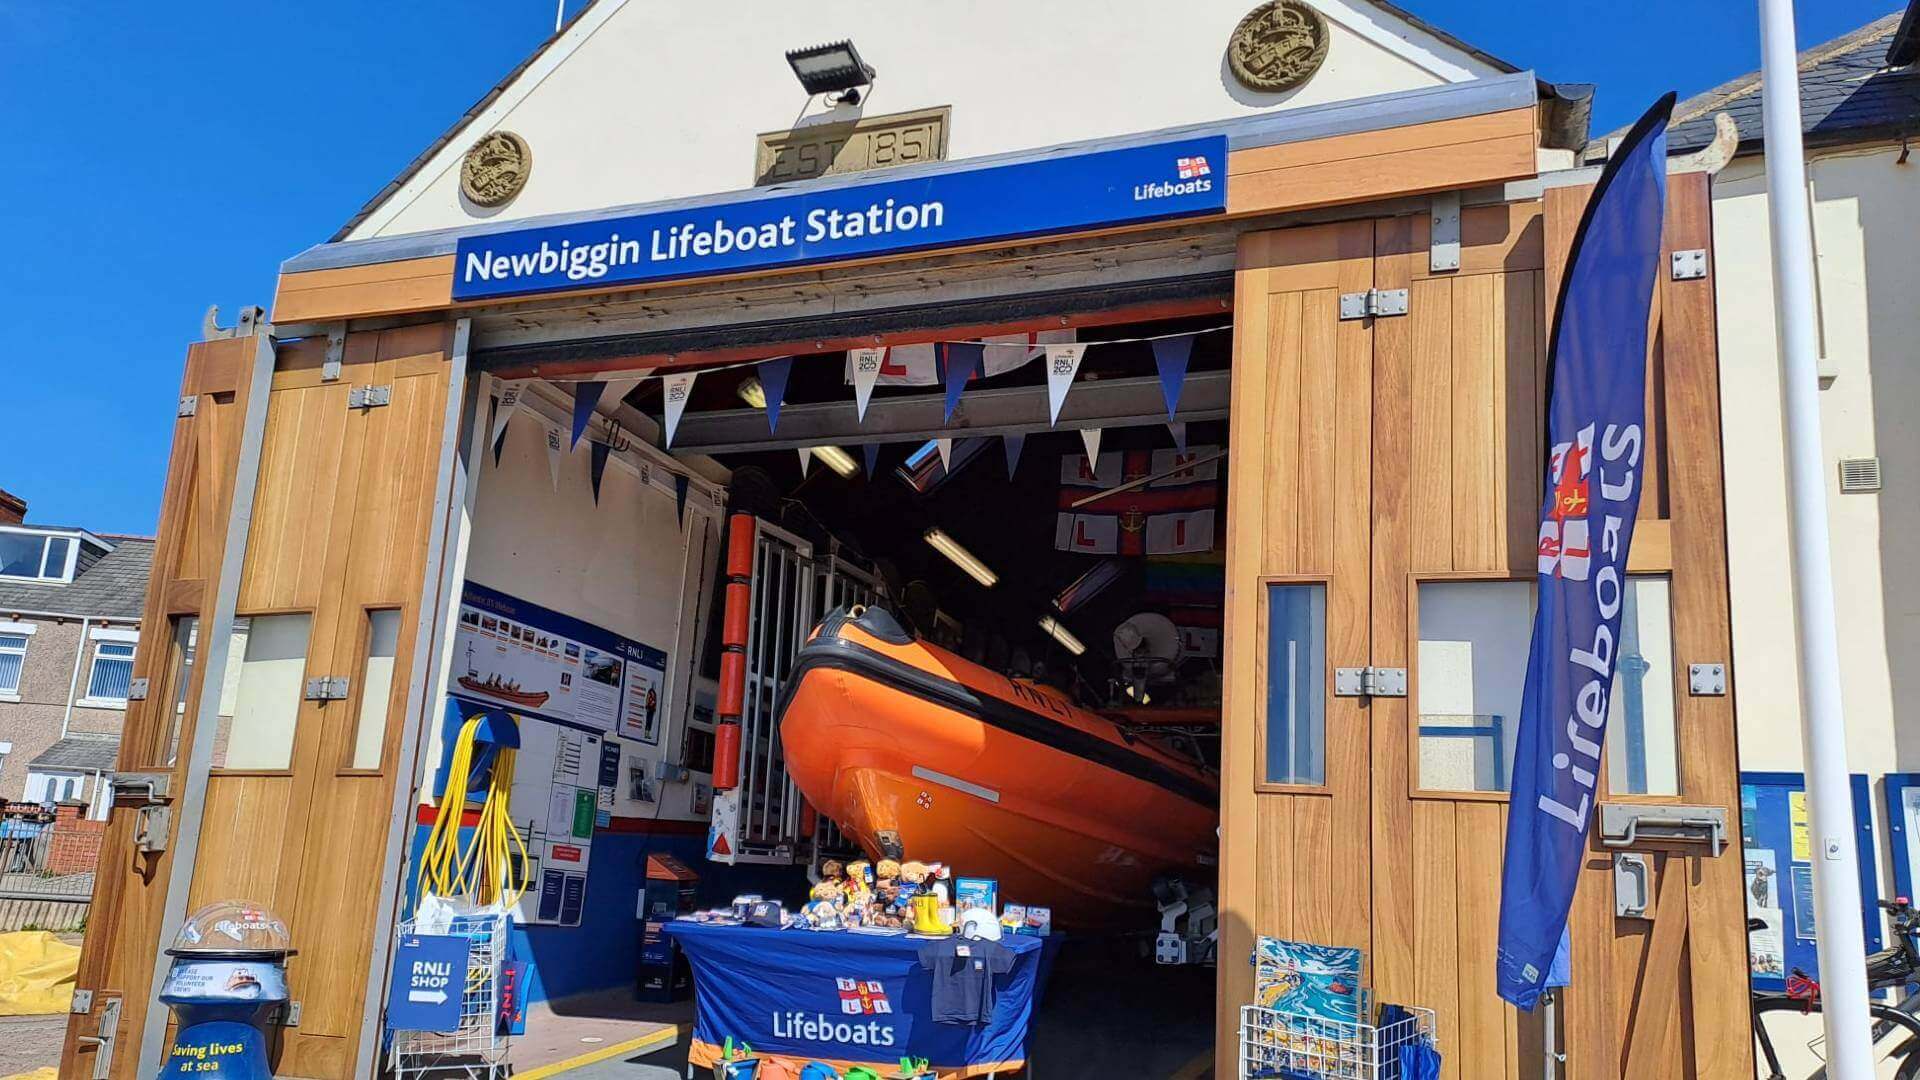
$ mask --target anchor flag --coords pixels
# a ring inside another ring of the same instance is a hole
[[[1195,335],[1188,334],[1154,339],[1151,344],[1167,408],[1169,421],[1174,420],[1187,372]]]
[[[853,349],[848,351],[848,360],[856,397],[857,420],[862,423],[874,388],[878,380],[887,352],[886,347]]]
[[[1666,187],[1666,130],[1675,95],[1667,94],[1635,124],[1603,171],[1574,234],[1557,303],[1548,360],[1548,456],[1538,544],[1537,601],[1512,776],[1510,812],[1504,851],[1496,976],[1498,994],[1521,1009],[1532,1010],[1549,981],[1585,852],[1617,658],[1628,554],[1639,500],[1644,438],[1645,363],[1651,295],[1657,278]]]
[[[950,421],[966,384],[977,373],[985,347],[978,343],[940,343],[940,351],[942,374],[945,385],[945,408],[943,423]]]
[[[793,361],[793,357],[781,357],[760,362],[757,370],[764,393],[770,434],[777,429],[777,421],[788,383]]]
[[[666,447],[671,447],[682,414],[690,397],[691,389],[697,375],[695,371],[669,373],[663,377],[664,425]]]
[[[1049,403],[1050,425],[1057,425],[1059,414],[1087,348],[1086,344],[1055,344],[1046,346],[1046,369]]]
[[[518,408],[520,400],[527,384],[527,379],[504,382],[496,405],[492,428],[489,437],[489,443],[493,451],[494,463],[498,466],[504,442],[504,436],[511,418]]]
[[[577,449],[577,443],[585,432],[608,383],[601,381],[587,381],[576,384],[574,398],[571,439],[568,445],[569,450]]]
[[[606,442],[590,441],[591,467],[590,477],[593,498],[596,505],[599,499],[602,480],[611,448]]]

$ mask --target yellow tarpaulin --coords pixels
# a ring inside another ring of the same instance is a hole
[[[14,1074],[8,1077],[0,1078],[0,1080],[57,1080],[57,1069],[49,1066],[40,1068],[29,1072]]]
[[[44,931],[0,932],[0,1016],[52,1014],[67,1013],[70,1008],[81,950],[78,946],[61,942],[53,933]]]

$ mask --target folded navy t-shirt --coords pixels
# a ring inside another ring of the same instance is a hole
[[[933,973],[932,986],[933,1019],[938,1023],[983,1024],[990,1020],[995,1004],[994,976],[1012,971],[1015,953],[994,941],[953,937],[923,945],[919,953],[920,964]]]

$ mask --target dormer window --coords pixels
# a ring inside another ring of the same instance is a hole
[[[0,578],[55,583],[72,582],[81,544],[87,540],[84,534],[49,532],[28,529],[0,528]]]

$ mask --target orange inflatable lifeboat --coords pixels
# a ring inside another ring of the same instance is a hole
[[[1051,687],[1008,678],[907,634],[891,615],[877,608],[830,614],[799,652],[779,704],[779,723],[787,770],[803,796],[873,856],[943,861],[961,875],[996,877],[1003,901],[1050,906],[1057,923],[1085,926],[1141,925],[1153,913],[1152,882],[1161,873],[1206,880],[1217,848],[1218,785],[1205,771],[1143,740],[1127,738],[1114,722],[1076,707]]]

